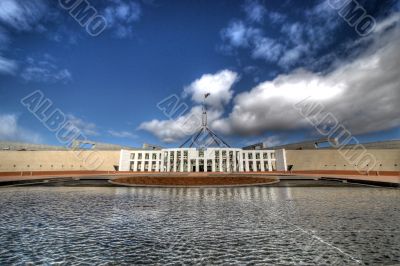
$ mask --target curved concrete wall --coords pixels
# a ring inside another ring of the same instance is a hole
[[[0,151],[0,172],[27,171],[64,171],[87,170],[114,171],[119,164],[120,151],[94,151],[102,160],[102,162],[97,169],[87,169],[82,158],[86,158],[92,151],[80,151],[81,155],[77,156],[77,151]],[[354,164],[350,164],[341,154],[339,150],[286,150],[286,157],[287,165],[293,165],[292,170],[357,170]],[[372,149],[366,151],[375,157],[378,161],[374,168],[369,170],[380,171],[400,171],[400,149],[390,149],[378,150]]]
[[[365,161],[366,162],[370,155],[376,159],[376,163],[370,163],[369,167],[374,166],[368,170],[379,171],[400,171],[400,149],[371,149],[366,151],[360,150],[345,150],[341,151],[337,150],[286,150],[287,166],[293,165],[292,170],[359,170],[357,167]],[[345,156],[351,159],[350,160],[346,160]]]
[[[112,171],[116,170],[113,166],[118,166],[120,151],[0,151],[0,172],[27,171],[64,171],[87,170]],[[86,159],[90,160],[95,157],[100,159],[99,163],[95,165],[96,169],[88,169],[88,164]]]

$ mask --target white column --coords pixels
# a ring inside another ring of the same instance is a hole
[[[159,163],[161,158],[161,154],[156,153],[156,161],[155,159],[156,166],[155,171],[158,172],[160,171],[159,167]]]
[[[237,170],[237,157],[236,156],[237,152],[235,151],[233,151],[233,157],[234,171],[235,173]]]
[[[160,172],[163,172],[164,160],[164,153],[165,152],[161,151],[160,158],[160,167],[159,165]]]
[[[267,153],[268,161],[268,165],[269,171],[272,171],[272,162],[271,159],[272,161],[271,157],[271,153],[269,152]]]
[[[242,157],[242,152],[239,152],[239,158],[238,156],[239,166],[239,171],[242,172],[243,172],[244,168],[243,170],[244,166],[243,168],[244,164],[244,159]]]
[[[207,172],[207,161],[206,157],[203,157],[203,172]]]
[[[160,157],[160,171],[163,172],[164,170],[164,165],[165,167],[164,162],[164,151],[162,151]]]
[[[199,160],[200,159],[196,158],[196,172],[199,172]]]
[[[133,165],[133,169],[131,170],[136,171],[137,171],[137,159],[134,159]]]
[[[249,171],[249,162],[247,158],[245,161],[246,171]]]
[[[253,163],[253,171],[257,171],[256,157],[256,153],[254,151],[253,154],[253,161],[252,159]]]
[[[220,150],[220,154],[219,165],[219,171],[222,172],[223,172],[222,163],[223,159],[222,158],[222,150]]]
[[[141,171],[143,172],[145,168],[145,161],[144,157],[145,159],[145,155],[144,153],[141,161],[142,166],[141,164]]]
[[[173,151],[174,156],[173,165],[173,172],[176,172],[177,170],[177,151]]]
[[[284,149],[280,149],[275,151],[275,156],[276,170],[281,171],[287,171],[286,153]]]
[[[265,161],[263,158],[263,154],[261,154],[260,157],[261,171],[265,171],[264,165],[264,161]]]
[[[170,151],[168,151],[167,154],[167,167],[166,171],[169,172],[170,170]]]
[[[183,172],[183,161],[185,157],[183,154],[185,153],[182,151],[181,152],[181,172]]]
[[[230,151],[227,151],[226,155],[227,153],[227,161],[226,159],[227,163],[226,165],[227,169],[227,172],[230,172],[231,171],[230,166],[230,154],[229,156]]]
[[[215,156],[212,160],[212,172],[215,172],[216,171],[216,167]]]
[[[187,158],[188,161],[187,172],[191,172],[191,161],[189,155],[189,151],[188,154],[188,160]]]

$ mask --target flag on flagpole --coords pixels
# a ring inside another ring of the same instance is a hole
[[[210,97],[210,93],[206,93],[204,96],[205,96],[206,99],[209,95]]]

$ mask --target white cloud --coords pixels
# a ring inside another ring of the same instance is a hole
[[[297,22],[293,23],[287,23],[283,24],[281,28],[281,32],[288,36],[290,41],[295,44],[297,45],[303,43],[304,41],[304,24],[298,23],[300,22]]]
[[[255,58],[260,58],[264,59],[268,61],[274,62],[278,60],[284,50],[284,46],[278,42],[270,38],[263,37],[259,37],[254,40],[254,47],[252,53],[252,57]]]
[[[58,26],[55,30],[51,31],[44,29],[43,30],[46,34],[48,39],[60,43],[75,45],[77,44],[79,39],[84,38],[82,37],[87,35],[81,31],[76,31],[71,28],[67,27],[66,24],[63,24]]]
[[[142,12],[140,4],[136,2],[132,2],[120,0],[112,0],[109,6],[105,9],[104,14],[109,27],[114,29],[114,34],[115,32],[116,37],[121,38],[129,37],[132,35],[134,27],[132,23],[139,20]]]
[[[17,0],[0,0],[0,51],[9,49],[8,45],[10,41],[11,36],[10,32],[35,32],[46,36],[54,41],[72,44],[76,44],[78,39],[82,36],[78,31],[74,31],[66,27],[61,16],[69,16],[58,7],[48,3],[50,1],[40,0],[31,1]],[[131,36],[133,31],[133,23],[139,20],[142,13],[140,3],[124,0],[110,0],[107,7],[102,15],[106,17],[108,24],[118,38],[122,38]],[[51,61],[46,65],[28,65],[21,69],[20,76],[27,81],[50,82],[67,82],[71,80],[71,74],[69,70],[64,68],[59,68]],[[0,53],[0,74],[15,74],[17,66],[16,60],[10,59],[6,56]],[[49,23],[50,27],[46,27]]]
[[[238,79],[238,74],[229,70],[223,70],[214,74],[205,74],[200,78],[191,83],[189,86],[185,87],[184,92],[185,95],[191,95],[191,99],[196,103],[202,103],[206,92],[211,94],[207,99],[206,103],[214,108],[221,108],[231,100],[233,93],[231,89],[233,85]]]
[[[307,126],[306,120],[302,119],[292,105],[308,97],[315,101],[324,101],[334,98],[338,98],[342,94],[344,89],[342,84],[338,84],[326,80],[322,77],[306,71],[299,71],[288,75],[283,75],[279,76],[274,80],[261,83],[251,90],[237,95],[235,99],[235,104],[229,118],[215,121],[213,125],[217,130],[226,134],[255,135],[260,134],[267,130],[273,130],[292,129]]]
[[[64,68],[60,68],[54,63],[56,63],[54,58],[47,54],[38,59],[35,59],[29,56],[26,60],[25,65],[20,74],[23,79],[27,81],[44,82],[48,82],[52,83],[57,82],[61,82],[66,83],[72,81],[72,76],[69,70]]]
[[[237,73],[227,70],[223,70],[213,74],[206,74],[193,82],[183,90],[185,95],[190,95],[193,102],[197,104],[201,104],[203,102],[204,94],[211,93],[206,102],[209,107],[208,110],[208,122],[209,124],[218,119],[223,115],[223,107],[231,100],[233,95],[232,86],[238,79]],[[160,120],[156,119],[142,123],[138,128],[151,133],[164,142],[175,142],[195,133],[200,127],[202,119],[202,110],[201,106],[197,105],[185,114],[174,119]]]
[[[248,135],[261,134],[269,130],[286,130],[311,127],[307,120],[302,117],[294,107],[294,104],[308,97],[308,101],[312,103],[321,103],[325,108],[323,115],[330,112],[354,134],[364,133],[389,129],[400,125],[400,76],[398,72],[400,68],[400,54],[397,49],[400,45],[400,29],[399,25],[390,28],[387,21],[393,21],[393,17],[379,24],[377,28],[382,30],[376,32],[371,36],[362,40],[366,44],[373,43],[366,51],[352,61],[335,63],[337,69],[325,74],[313,73],[303,70],[298,70],[289,74],[279,76],[274,80],[261,83],[249,91],[237,95],[234,100],[235,104],[228,118],[218,120],[213,123],[213,127],[225,133]],[[385,29],[380,25],[386,25]]]
[[[134,134],[130,132],[126,131],[122,131],[108,130],[108,132],[111,136],[119,138],[137,138],[137,135]]]
[[[248,47],[253,37],[256,36],[261,35],[260,30],[248,26],[242,21],[232,21],[228,26],[228,27],[222,30],[221,33],[222,38],[228,42],[230,46],[235,47]]]
[[[263,2],[256,0],[247,0],[243,6],[243,9],[246,14],[247,20],[251,22],[255,22],[260,23],[264,22],[264,21],[266,17],[270,20],[269,21],[275,24],[280,23],[281,23],[288,18],[285,14],[278,12],[274,10],[267,9]]]
[[[286,49],[282,58],[278,61],[278,65],[285,69],[287,69],[295,65],[306,65],[307,60],[304,60],[309,57],[313,58],[313,56],[316,52],[329,45],[334,41],[335,32],[342,20],[335,10],[330,7],[327,0],[321,2],[312,8],[304,11],[304,15],[307,19],[302,22],[293,22],[286,20],[286,22],[282,24],[281,31],[285,36],[281,41],[282,43],[286,43]]]
[[[272,147],[282,144],[282,139],[278,136],[270,136],[268,137],[263,141],[264,147]]]
[[[400,19],[400,9],[399,11],[394,13],[390,16],[384,20],[377,24],[373,30],[375,34],[379,34],[385,31],[386,29],[392,27],[390,26],[394,26],[399,27]]]
[[[300,58],[304,55],[308,53],[309,49],[308,45],[306,44],[302,45],[299,45],[285,51],[281,57],[280,58],[278,62],[279,65],[285,68],[287,68],[298,62]]]
[[[32,143],[39,143],[43,140],[40,135],[36,133],[26,129],[20,126],[18,122],[18,116],[15,114],[0,114],[0,140],[13,141],[20,141]]]
[[[29,1],[6,0],[2,0],[0,3],[0,21],[13,28],[22,31],[27,30],[31,30],[38,21],[42,18],[45,13],[47,9],[45,4],[41,0]]]
[[[9,37],[6,31],[0,26],[0,50],[4,49],[9,42]]]
[[[250,0],[246,1],[244,6],[244,10],[246,14],[248,19],[251,21],[258,22],[262,22],[263,18],[267,11],[265,7],[258,1],[253,0]]]
[[[188,136],[193,134],[200,128],[202,115],[202,110],[201,106],[195,106],[186,114],[175,119],[165,120],[161,120],[155,119],[150,121],[144,122],[138,128],[147,131],[151,133],[164,142],[169,143],[175,142],[183,139]],[[212,122],[222,116],[222,112],[211,108],[208,112],[208,121]]]
[[[0,75],[1,73],[8,74],[14,74],[17,68],[17,64],[16,61],[2,57],[0,54]]]
[[[339,15],[324,1],[309,9],[302,11],[304,15],[307,19],[301,22],[291,20],[290,17],[273,10],[268,10],[257,1],[249,1],[244,7],[248,20],[235,20],[230,22],[227,27],[221,30],[221,37],[224,43],[221,50],[232,52],[236,48],[248,49],[252,57],[258,59],[262,59],[271,63],[275,63],[282,68],[286,70],[294,66],[306,65],[307,59],[314,55],[323,48],[331,44],[334,39],[334,33],[338,26],[340,21]],[[261,21],[264,17],[268,18],[270,25],[273,25],[275,31],[280,28],[280,35],[271,36],[267,30],[268,26],[262,28],[254,23]],[[249,19],[252,17],[256,19]]]
[[[268,14],[269,20],[274,24],[279,24],[283,22],[287,19],[287,17],[286,15],[279,12],[271,11],[269,11]]]
[[[11,0],[0,0],[0,50],[4,54],[10,51],[9,44],[13,36],[22,32],[34,32],[53,36],[58,35],[59,29],[64,27],[59,21],[59,11],[44,0],[27,1]],[[66,69],[59,69],[55,66],[54,61],[50,61],[45,64],[26,64],[21,70],[19,74],[23,79],[31,81],[52,82],[60,81],[65,82],[71,80],[71,73]],[[15,74],[17,68],[20,63],[16,60],[7,58],[0,53],[0,73],[7,74]],[[43,23],[50,23],[58,26],[53,32],[49,32]],[[64,34],[71,38],[75,36],[71,31]]]
[[[12,115],[6,114],[7,115],[2,114],[4,115],[0,115],[0,124],[1,126],[0,131],[0,135],[3,140],[4,137],[11,136],[16,132],[17,124],[17,119],[16,115]]]
[[[68,121],[71,123],[71,126],[75,127],[88,136],[95,136],[99,135],[96,124],[86,121],[71,114],[67,114],[66,116]]]

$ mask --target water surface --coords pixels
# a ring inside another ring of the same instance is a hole
[[[43,187],[0,188],[0,265],[17,264],[117,264],[157,264],[161,265],[192,264],[208,265],[213,264],[235,265],[239,264],[312,265],[332,264],[343,265],[388,265],[400,263],[400,191],[395,189],[360,187],[290,187],[213,188],[164,188],[82,187]]]

